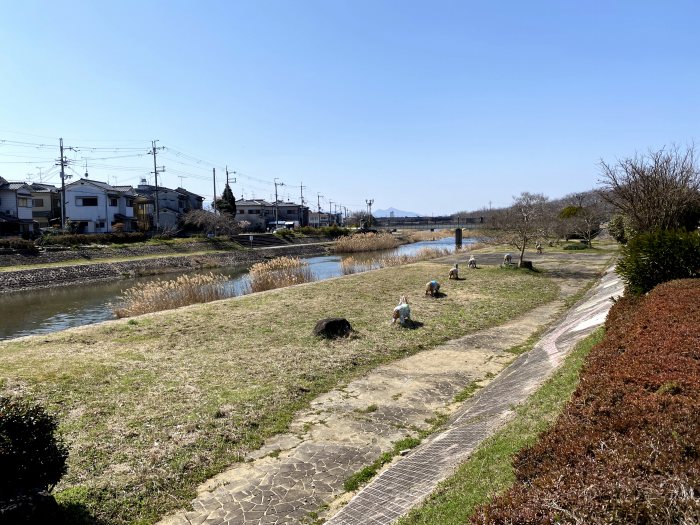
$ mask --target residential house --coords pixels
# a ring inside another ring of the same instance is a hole
[[[157,224],[161,228],[172,228],[177,227],[183,214],[193,209],[201,209],[204,198],[183,188],[171,189],[166,187],[149,185],[142,179],[136,190],[138,195],[135,202],[137,219],[139,228],[143,230],[151,230],[155,225],[155,203],[157,194],[159,219]]]
[[[33,183],[29,185],[32,197],[32,215],[34,220],[39,228],[47,227],[53,224],[60,224],[60,190],[53,185],[42,183]]]
[[[106,183],[86,178],[82,178],[65,186],[65,195],[66,206],[65,215],[66,223],[72,225],[79,233],[106,233],[115,231],[115,226],[119,224],[122,231],[133,231],[135,227],[135,221],[133,205],[136,194],[131,186],[112,186]]]
[[[9,182],[0,176],[0,235],[31,235],[34,231],[34,224],[32,216],[32,195],[31,190],[27,184],[23,182]]]
[[[278,222],[292,222],[303,227],[309,224],[309,211],[308,207],[291,202],[278,201],[277,203],[273,203],[260,199],[241,199],[236,201],[237,220],[250,222],[250,230],[267,230],[275,227],[276,213]]]

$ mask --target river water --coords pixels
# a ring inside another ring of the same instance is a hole
[[[156,276],[139,277],[116,281],[100,282],[0,295],[0,340],[29,335],[48,333],[73,327],[95,323],[115,318],[112,309],[112,304],[117,303],[122,291],[133,286],[159,279],[168,279],[178,276],[177,271],[165,276]],[[204,270],[186,271],[190,275],[200,273],[212,273],[226,276],[225,286],[230,296],[240,295],[246,287],[248,268],[242,266]],[[333,255],[307,258],[314,280],[322,280],[342,275],[341,264],[342,257]],[[449,237],[433,241],[425,241],[401,246],[387,252],[372,252],[371,257],[382,255],[411,255],[425,247],[431,247],[455,250],[454,237]],[[464,246],[472,243],[471,239],[463,239]]]

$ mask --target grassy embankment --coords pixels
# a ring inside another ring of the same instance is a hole
[[[467,461],[460,466],[454,475],[442,482],[425,503],[397,522],[397,525],[461,525],[466,524],[477,506],[489,502],[494,495],[507,489],[516,481],[512,460],[520,450],[533,444],[541,433],[551,426],[578,385],[580,370],[591,348],[602,339],[604,332],[601,328],[578,344],[557,372],[521,406],[517,408],[515,418],[502,429],[482,444]]]
[[[187,257],[211,255],[246,249],[239,244],[230,240],[218,239],[206,239],[194,241],[190,239],[170,239],[166,240],[158,239],[139,243],[92,246],[78,246],[69,248],[68,253],[75,253],[75,258],[57,262],[25,264],[18,265],[0,266],[0,272],[8,272],[22,270],[105,263],[115,263],[154,259],[169,257]],[[158,247],[163,251],[150,254],[138,254],[139,248]],[[86,260],[85,254],[90,255]]]
[[[246,452],[259,446],[266,437],[285,430],[296,411],[307,405],[312,398],[380,364],[512,318],[557,296],[557,286],[543,275],[486,268],[463,280],[443,283],[444,297],[438,300],[423,297],[423,283],[445,271],[444,263],[420,263],[231,299],[0,344],[0,382],[3,391],[25,393],[59,416],[62,430],[70,446],[69,472],[56,490],[63,505],[82,508],[104,523],[150,523],[173,509],[186,506],[198,484],[242,458]],[[310,335],[316,320],[330,316],[347,317],[358,333],[350,340],[327,342]],[[413,317],[425,325],[414,331],[388,325],[391,310],[402,293],[411,298]]]

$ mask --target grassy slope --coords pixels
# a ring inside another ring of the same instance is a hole
[[[466,463],[461,465],[453,476],[443,482],[421,507],[415,509],[396,524],[399,525],[461,525],[467,523],[476,506],[488,502],[494,495],[507,489],[516,480],[511,462],[519,450],[534,443],[539,434],[551,426],[577,386],[581,367],[590,349],[602,339],[604,333],[602,327],[582,341],[568,357],[560,369],[518,409],[516,417],[505,427],[482,444]]]
[[[12,342],[0,343],[0,380],[4,390],[25,392],[58,414],[71,449],[69,473],[58,488],[64,498],[86,503],[90,512],[109,523],[149,523],[170,509],[184,506],[193,496],[196,485],[240,458],[242,453],[259,445],[266,436],[284,430],[295,412],[318,394],[378,364],[424,349],[473,331],[505,321],[557,296],[556,286],[543,275],[486,268],[469,274],[467,280],[443,282],[444,299],[423,298],[424,283],[434,276],[444,274],[444,264],[425,262],[238,298]],[[339,315],[348,318],[359,334],[354,339],[327,343],[310,335],[317,319]],[[414,331],[388,325],[390,313],[400,294],[406,293],[411,301],[413,317],[426,325]]]

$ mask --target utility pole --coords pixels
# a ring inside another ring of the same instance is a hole
[[[155,227],[157,231],[159,228],[159,202],[158,179],[158,173],[162,173],[166,171],[164,166],[158,167],[157,164],[157,151],[163,149],[163,147],[156,147],[157,140],[152,140],[152,149],[150,153],[153,155],[154,169],[153,173],[155,177]]]
[[[332,215],[332,207],[333,201],[329,200],[329,227],[330,225],[330,218]],[[335,219],[333,222],[335,223]]]
[[[368,216],[369,226],[367,227],[371,227],[372,214],[371,211],[372,205],[374,201],[374,199],[365,200],[368,207]]]
[[[68,163],[68,162],[64,155],[64,149],[67,149],[75,151],[73,147],[64,148],[63,144],[63,140],[61,137],[59,140],[60,153],[60,157],[58,161],[61,168],[60,172],[61,182],[61,229],[64,230],[66,217],[65,216],[65,211],[67,203],[66,199],[65,188],[65,179],[73,177],[70,175],[65,175],[65,167]]]
[[[317,193],[317,200],[318,218],[317,216],[318,227],[320,227],[321,218],[321,214],[320,197],[323,196],[319,193]]]
[[[284,183],[280,182],[277,182],[277,178],[274,179],[275,189],[275,229],[277,229],[278,225],[278,197],[277,186],[284,186]]]
[[[214,195],[212,205],[215,216],[217,212],[216,207],[216,179],[215,168],[212,168],[213,174],[213,183]]]
[[[305,221],[303,220],[304,216],[303,209],[304,211],[304,201],[303,190],[307,187],[303,186],[303,181],[300,185],[300,203],[298,217],[299,215],[299,225],[302,226],[308,226],[302,223]]]

